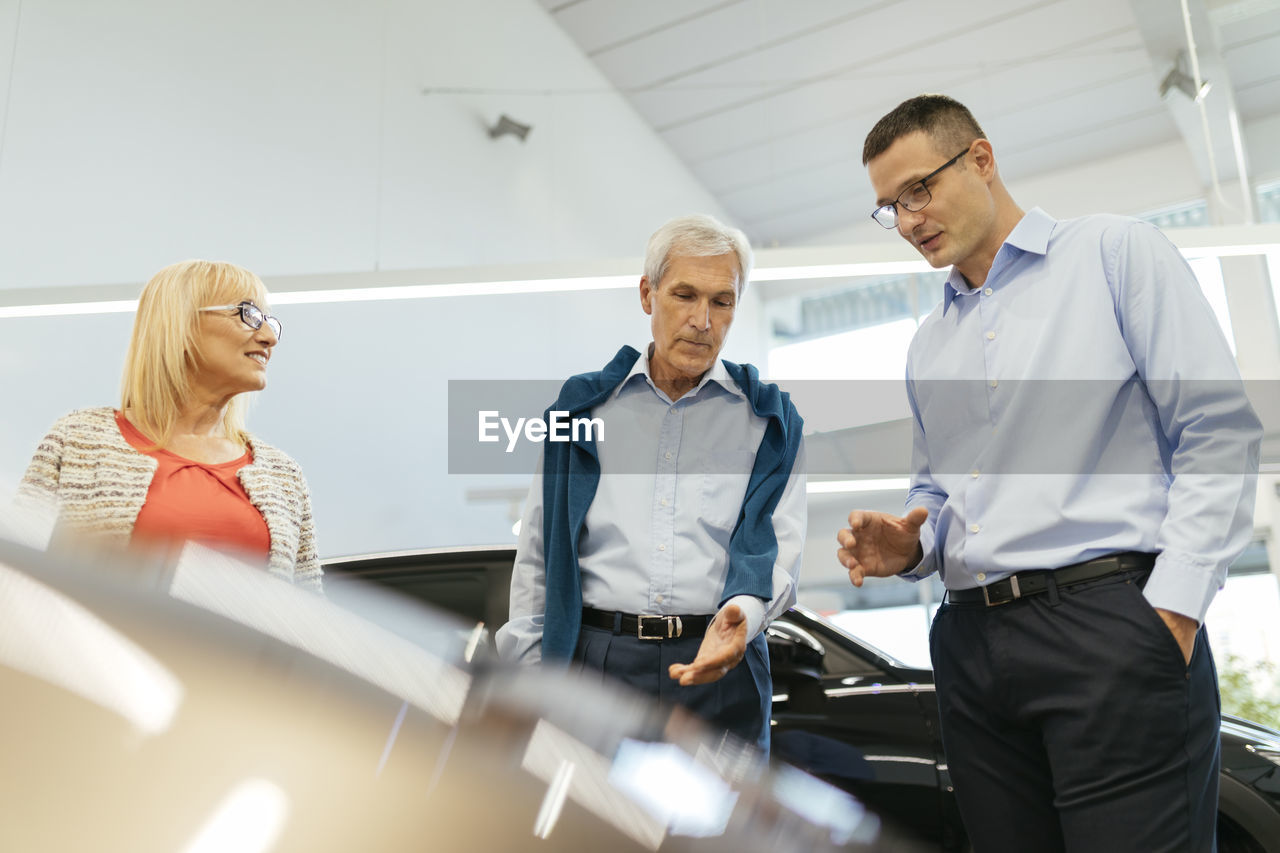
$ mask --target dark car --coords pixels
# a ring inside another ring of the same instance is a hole
[[[773,722],[775,754],[858,796],[887,820],[947,850],[964,850],[966,842],[939,737],[938,710],[931,670],[908,667],[802,607],[795,607],[768,629],[774,685]],[[1219,813],[1219,853],[1275,853],[1280,850],[1280,733],[1248,721],[1224,715],[1221,728],[1222,760]]]
[[[797,606],[771,625],[768,636],[774,683],[773,754],[855,795],[880,815],[906,850],[967,850],[968,842],[956,805],[941,745],[932,671],[905,665],[804,608]],[[338,596],[345,580],[361,576],[495,628],[505,622],[514,548],[462,548],[345,558],[328,562],[329,584]],[[1222,765],[1219,828],[1219,853],[1280,853],[1280,733],[1251,722],[1224,716],[1221,729]]]

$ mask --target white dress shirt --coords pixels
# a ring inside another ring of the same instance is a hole
[[[904,577],[918,578],[940,569],[950,590],[985,586],[1020,570],[1055,568],[1126,549],[1159,554],[1144,595],[1155,606],[1201,620],[1229,565],[1250,541],[1261,428],[1243,389],[1233,356],[1192,271],[1174,246],[1153,225],[1116,215],[1058,221],[1034,208],[1018,223],[1001,248],[982,287],[971,289],[955,269],[945,285],[944,299],[917,331],[908,356],[907,387],[915,428],[912,483],[907,505],[930,510],[922,535],[924,561]]]
[[[604,422],[603,438],[596,441],[602,473],[579,543],[579,562],[584,606],[633,614],[708,615],[718,612],[729,567],[729,544],[767,421],[753,414],[749,402],[718,359],[692,391],[673,402],[652,380],[646,348],[626,378],[590,415]],[[512,580],[510,620],[495,636],[501,657],[528,663],[540,661],[545,594],[541,462],[530,488],[522,520]],[[748,640],[795,602],[807,517],[803,443],[772,520],[779,550],[773,571],[773,597],[767,602],[744,594],[723,603],[737,603],[748,617]]]

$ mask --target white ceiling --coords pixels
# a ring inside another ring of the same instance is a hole
[[[1175,120],[1173,98],[1163,102],[1157,91],[1184,30],[1178,0],[989,0],[968,4],[937,0],[540,0],[543,6],[760,246],[795,243],[866,218],[872,197],[860,160],[863,137],[878,118],[906,97],[926,91],[944,91],[970,106],[995,144],[1006,180],[1013,181],[1184,137],[1191,148],[1198,140]],[[1191,0],[1198,53],[1217,74],[1211,99],[1234,99],[1243,122],[1280,113],[1280,0]]]

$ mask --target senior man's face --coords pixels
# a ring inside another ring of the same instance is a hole
[[[642,307],[650,315],[654,346],[651,367],[655,380],[661,378],[695,384],[714,363],[719,354],[733,320],[737,302],[739,268],[736,254],[699,257],[673,256],[661,282],[655,287],[643,276],[640,285]]]

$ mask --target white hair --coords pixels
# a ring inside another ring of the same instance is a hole
[[[742,231],[724,224],[709,215],[693,214],[672,219],[660,227],[649,239],[644,264],[644,274],[653,288],[657,288],[668,269],[672,257],[705,257],[734,253],[738,262],[737,294],[739,298],[745,293],[752,266],[752,253],[748,239]]]

